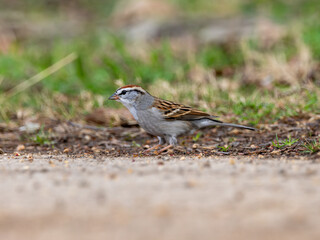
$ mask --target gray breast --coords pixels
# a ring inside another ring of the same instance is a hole
[[[177,121],[168,120],[164,119],[161,114],[157,109],[153,108],[150,109],[142,111],[137,111],[139,125],[147,132],[153,135],[163,137],[167,135],[168,136],[178,136],[187,133],[192,129],[192,125],[190,122],[186,121],[182,121],[176,120]]]
[[[161,117],[160,115],[156,114],[150,109],[147,110],[137,111],[138,121],[139,125],[147,132],[155,136],[163,136],[163,132],[162,131],[160,127],[159,129],[159,124],[164,121]]]

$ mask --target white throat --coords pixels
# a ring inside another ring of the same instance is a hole
[[[124,100],[121,101],[121,102],[131,113],[136,120],[137,122],[138,120],[137,111],[135,107],[130,103]]]

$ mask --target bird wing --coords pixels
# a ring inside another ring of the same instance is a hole
[[[195,120],[200,119],[205,117],[209,118],[213,118],[217,117],[204,112],[182,104],[179,104],[169,101],[158,98],[156,98],[154,102],[152,107],[154,107],[158,109],[162,113],[164,118],[166,119],[187,120]]]

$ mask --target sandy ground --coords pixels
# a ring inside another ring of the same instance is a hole
[[[92,157],[74,158],[63,155],[53,156],[33,155],[34,159],[29,161],[24,155],[15,157],[0,155],[0,239],[119,239],[259,239],[320,239],[320,165],[317,161],[303,160],[271,160],[252,158],[216,157],[206,158],[188,157],[184,159],[167,157],[125,158]]]

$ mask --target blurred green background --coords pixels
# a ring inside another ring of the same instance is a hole
[[[304,114],[320,114],[319,93],[320,77],[320,3],[316,0],[294,0],[290,1],[278,0],[259,0],[255,1],[241,0],[220,1],[210,0],[143,0],[130,1],[74,0],[69,1],[55,0],[40,1],[32,0],[0,0],[0,121],[9,121],[26,116],[42,115],[53,118],[77,119],[100,107],[120,107],[119,104],[105,101],[119,85],[132,83],[139,84],[148,89],[153,94],[192,105],[219,115],[224,115],[237,121],[254,124],[274,122],[283,117]],[[50,72],[50,67],[58,62],[62,65],[58,69]],[[65,57],[73,53],[74,58],[67,62]]]

